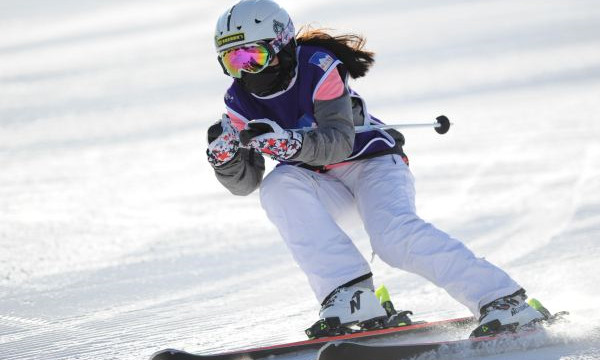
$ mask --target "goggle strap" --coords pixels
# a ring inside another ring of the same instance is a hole
[[[294,27],[290,18],[287,24],[283,27],[282,31],[277,34],[276,37],[269,42],[269,46],[273,49],[275,54],[279,53],[284,46],[294,39]]]
[[[231,76],[224,65],[220,55],[217,56],[218,60],[218,61],[225,75],[230,76]]]

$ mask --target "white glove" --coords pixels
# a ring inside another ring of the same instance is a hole
[[[240,132],[240,141],[243,145],[257,150],[272,157],[274,160],[289,160],[301,149],[303,138],[301,133],[295,131],[282,129],[276,122],[268,119],[258,119],[248,122],[245,129]]]

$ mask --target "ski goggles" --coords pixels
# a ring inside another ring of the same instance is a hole
[[[258,42],[260,43],[247,44],[226,50],[219,53],[218,59],[225,73],[235,78],[241,78],[242,74],[240,73],[243,71],[250,73],[258,73],[266,68],[271,60],[274,56],[274,52],[267,43]]]

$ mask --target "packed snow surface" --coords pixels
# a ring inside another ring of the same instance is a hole
[[[35,359],[145,359],[158,349],[169,347],[207,353],[304,339],[303,330],[317,318],[318,306],[303,276],[260,206],[257,193],[244,197],[231,196],[216,180],[205,158],[205,131],[223,112],[222,96],[230,81],[217,64],[212,32],[217,18],[232,2],[186,0],[0,0],[0,317],[0,360]],[[430,122],[443,113],[455,124],[448,134],[441,136],[430,129],[406,130],[407,150],[417,182],[418,214],[462,240],[479,255],[502,267],[551,310],[570,310],[572,324],[553,329],[542,341],[543,347],[524,353],[514,349],[500,355],[468,354],[487,359],[600,359],[600,15],[597,0],[379,1],[281,1],[298,25],[305,24],[364,34],[378,61],[367,77],[351,83],[368,100],[371,113],[389,123]],[[398,308],[413,310],[418,320],[468,315],[466,308],[423,279],[387,266],[376,257],[372,264],[376,284],[386,283]],[[371,256],[368,238],[355,220],[345,226],[367,258]],[[314,353],[290,358],[314,358]]]

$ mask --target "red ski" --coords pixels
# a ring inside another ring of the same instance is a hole
[[[346,341],[330,342],[320,350],[317,360],[370,360],[374,359],[381,360],[397,360],[408,359],[429,353],[435,353],[436,358],[460,354],[464,357],[468,357],[479,351],[483,351],[487,353],[498,353],[515,350],[520,350],[544,346],[544,342],[535,341],[534,335],[542,333],[545,325],[551,325],[555,322],[562,320],[569,313],[564,311],[550,316],[546,320],[526,326],[515,332],[509,332],[493,335],[450,341],[393,345],[369,345]]]
[[[430,322],[414,322],[410,325],[391,328],[358,332],[350,334],[309,340],[263,347],[213,354],[194,354],[179,350],[171,349],[162,350],[152,355],[151,360],[226,360],[249,359],[257,359],[275,355],[279,355],[306,350],[318,350],[325,344],[334,341],[359,341],[381,337],[420,332],[424,332],[451,327],[461,327],[470,325],[474,323],[474,318],[470,317],[460,318]]]
[[[455,355],[459,353],[468,357],[465,353],[476,351],[482,349],[494,354],[505,351],[528,348],[522,344],[517,344],[514,340],[525,338],[539,331],[530,331],[528,332],[465,339],[450,341],[394,345],[368,345],[351,342],[333,342],[326,345],[320,350],[317,360],[370,360],[374,359],[381,360],[395,360],[410,359],[430,352],[437,358],[442,358],[446,355]]]

